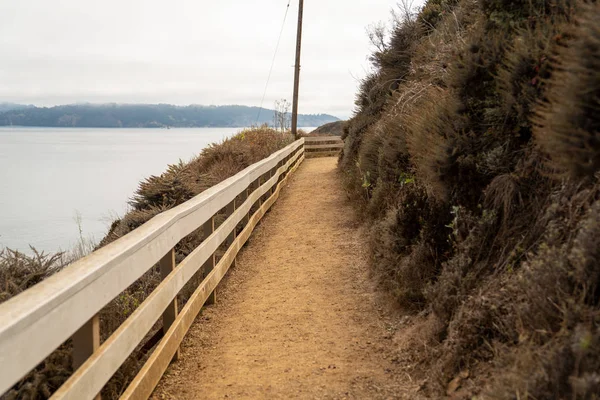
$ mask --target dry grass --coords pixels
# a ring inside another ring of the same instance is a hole
[[[343,133],[343,128],[345,124],[345,121],[338,121],[336,122],[329,123],[320,127],[309,133],[307,133],[301,130],[300,129],[298,133],[300,137],[326,136],[341,136]]]
[[[131,200],[132,211],[113,223],[108,234],[99,245],[103,246],[125,235],[160,213],[184,202],[205,190],[291,143],[291,134],[282,134],[269,128],[262,127],[245,130],[221,143],[208,146],[192,161],[169,166],[166,172],[159,176],[152,176],[142,182]],[[55,273],[89,250],[90,242],[83,237],[74,252],[67,254],[46,255],[35,251],[31,256],[5,249],[0,254],[0,302],[5,301]],[[72,375],[71,344],[69,340],[53,353],[2,397],[2,399],[46,399]],[[103,309],[100,314],[102,340],[106,340],[136,309],[160,282],[160,274],[156,265]],[[142,366],[149,354],[149,349],[144,348],[145,340],[128,359],[103,389],[102,397],[106,399],[118,398]],[[197,231],[182,240],[176,247],[177,262],[182,260],[205,239],[203,234]],[[184,305],[203,276],[201,272],[185,286],[179,297],[179,303]],[[147,335],[146,341],[163,327],[159,320]],[[222,215],[217,222],[222,222]]]
[[[600,107],[600,38],[600,28],[596,19],[592,19],[588,15],[597,15],[597,5],[586,7],[588,11],[580,21],[578,28],[572,33],[576,39],[572,45],[562,45],[557,56],[555,79],[551,82],[547,101],[543,102],[539,108],[537,121],[539,125],[536,130],[536,138],[551,157],[551,165],[559,172],[576,177],[591,176],[600,169]]]
[[[29,255],[8,249],[2,249],[0,252],[0,285],[0,302],[5,301],[33,286],[62,268],[66,265],[64,254],[60,253],[50,255],[36,250],[32,249],[33,254]]]
[[[431,343],[426,350],[411,355],[428,381],[423,390],[434,399],[449,394],[456,398],[549,399],[561,398],[600,399],[599,351],[600,297],[599,208],[600,157],[599,136],[600,4],[577,1],[429,0],[419,15],[397,25],[386,50],[373,54],[374,72],[359,88],[355,115],[345,126],[346,145],[340,163],[348,191],[363,218],[373,227],[370,242],[374,271],[407,311],[428,315]]]

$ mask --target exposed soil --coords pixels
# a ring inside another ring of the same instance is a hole
[[[319,158],[305,161],[291,179],[278,201],[256,230],[217,294],[217,304],[206,308],[182,344],[182,358],[172,365],[153,395],[155,399],[280,398],[416,398],[419,385],[412,381],[395,355],[397,326],[387,309],[380,305],[379,296],[369,276],[360,230],[337,175],[335,158]]]

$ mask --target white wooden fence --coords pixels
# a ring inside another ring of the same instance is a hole
[[[344,146],[342,139],[338,136],[321,136],[317,137],[305,137],[305,145],[306,157],[337,156],[341,150]]]
[[[69,338],[73,338],[75,372],[65,384],[53,395],[52,399],[90,399],[98,396],[102,388],[162,316],[164,335],[141,370],[123,395],[123,399],[143,399],[148,398],[171,361],[177,355],[180,343],[204,304],[214,298],[215,290],[256,225],[278,197],[281,188],[288,176],[304,159],[304,139],[301,139],[202,193],[189,201],[159,215],[127,235],[71,265],[37,285],[0,305],[0,394],[5,392]],[[100,343],[98,312],[159,262],[163,278],[161,283],[117,330],[105,342]],[[180,240],[200,228],[209,236],[179,264],[175,265],[174,247]],[[208,274],[180,312],[177,306],[177,295],[186,283],[203,267]],[[215,230],[215,215],[225,208],[228,218]],[[224,255],[217,261],[216,251],[224,243],[228,246]],[[237,226],[244,226],[237,236]],[[250,215],[253,205],[257,211]]]

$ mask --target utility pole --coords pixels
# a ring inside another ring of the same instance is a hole
[[[294,88],[293,100],[292,121],[292,132],[294,139],[298,139],[297,127],[298,117],[298,105],[299,89],[300,71],[301,49],[302,32],[303,10],[304,0],[299,0],[299,9],[298,20],[297,37],[296,58],[295,65]]]

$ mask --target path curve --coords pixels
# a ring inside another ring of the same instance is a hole
[[[219,290],[216,305],[207,307],[191,329],[183,343],[181,360],[171,366],[153,395],[154,399],[181,399],[342,398],[374,399],[403,398],[406,394],[395,380],[399,372],[389,349],[392,329],[377,302],[375,292],[369,277],[360,232],[352,209],[340,184],[335,158],[307,159],[292,177],[270,212],[256,230]]]

